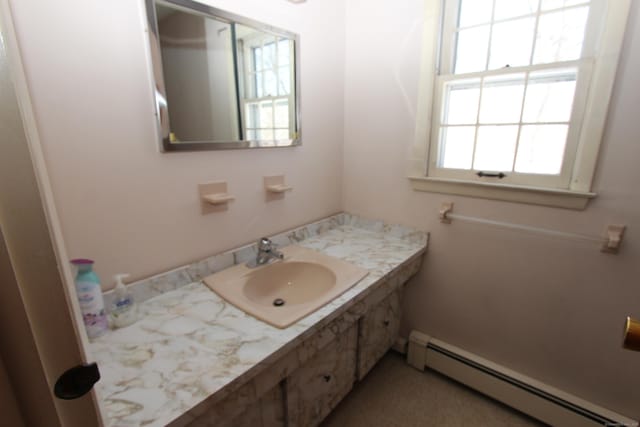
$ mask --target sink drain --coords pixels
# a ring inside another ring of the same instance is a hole
[[[276,298],[273,302],[273,305],[277,307],[279,307],[285,305],[285,300],[280,298]]]

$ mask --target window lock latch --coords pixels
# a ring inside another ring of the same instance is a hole
[[[492,173],[480,171],[476,174],[479,177],[497,178],[501,179],[507,176],[507,175],[501,172],[497,173]]]

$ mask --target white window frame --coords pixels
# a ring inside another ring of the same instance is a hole
[[[591,6],[585,39],[585,51],[582,59],[561,64],[579,67],[576,95],[562,171],[560,176],[535,176],[535,180],[529,180],[528,175],[516,174],[498,183],[494,178],[479,178],[471,171],[437,168],[439,136],[439,124],[444,84],[454,76],[449,75],[452,49],[441,50],[443,45],[451,45],[451,40],[442,40],[453,34],[451,19],[448,24],[443,20],[444,13],[456,13],[460,0],[425,0],[425,13],[420,88],[415,137],[409,168],[409,177],[415,190],[451,194],[578,209],[584,209],[590,199],[596,196],[591,187],[626,25],[631,0],[591,0]],[[496,71],[465,74],[468,78],[502,73],[511,73],[547,68],[543,66],[514,67]]]

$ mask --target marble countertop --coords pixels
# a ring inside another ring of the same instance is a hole
[[[422,255],[427,245],[427,233],[414,231],[410,233],[378,222],[347,221],[342,220],[335,227],[295,243],[347,261],[368,270],[369,274],[352,288],[325,306],[285,329],[277,329],[241,311],[223,300],[201,282],[197,281],[154,297],[139,304],[141,319],[131,326],[113,331],[93,342],[91,346],[92,354],[98,363],[103,378],[95,385],[101,408],[109,426],[162,426],[172,421],[212,395],[243,379],[251,377],[262,362],[303,340],[315,330],[325,325],[354,300],[403,264]]]

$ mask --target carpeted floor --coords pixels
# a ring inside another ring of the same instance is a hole
[[[374,368],[363,381],[357,384],[351,392],[328,417],[323,423],[321,427],[427,427],[431,426],[518,427],[539,427],[543,424],[502,404],[476,392],[431,370],[422,373],[407,365],[401,355],[391,351]]]

